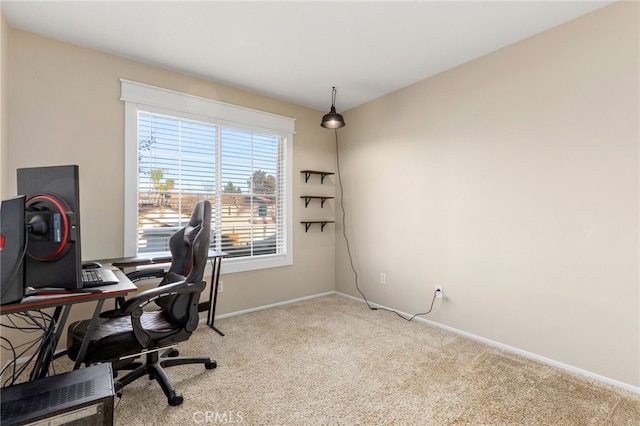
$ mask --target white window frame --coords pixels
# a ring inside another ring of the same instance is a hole
[[[209,122],[216,125],[228,126],[278,135],[284,139],[286,177],[285,191],[284,234],[285,245],[284,252],[280,254],[243,258],[227,258],[222,263],[221,273],[231,273],[293,265],[292,210],[292,171],[293,135],[295,131],[295,119],[187,94],[132,81],[121,79],[121,99],[125,104],[124,191],[124,253],[126,257],[135,256],[137,251],[138,180],[138,112],[142,111],[167,115],[187,119]]]

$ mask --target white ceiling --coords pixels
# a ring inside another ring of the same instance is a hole
[[[268,1],[32,1],[2,0],[1,6],[11,27],[176,70],[318,110],[328,110],[331,103],[331,86],[337,86],[336,108],[342,112],[607,5],[614,1],[375,1],[272,2]]]

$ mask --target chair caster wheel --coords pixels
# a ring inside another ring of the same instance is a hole
[[[178,357],[179,355],[180,354],[178,349],[173,349],[169,350],[166,356],[171,357]]]
[[[184,399],[182,395],[180,394],[172,393],[172,395],[168,398],[168,402],[170,406],[176,406],[182,404]]]
[[[217,363],[214,359],[214,361],[212,361],[205,363],[205,367],[207,370],[214,369],[217,367]]]

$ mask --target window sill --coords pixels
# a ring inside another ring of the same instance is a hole
[[[221,265],[221,274],[226,274],[244,272],[278,267],[289,266],[293,264],[292,256],[282,255],[269,255],[267,256],[262,256],[259,258],[246,259],[242,258],[223,258]]]

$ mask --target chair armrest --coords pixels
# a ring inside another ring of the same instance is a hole
[[[183,280],[181,281],[169,284],[144,291],[136,295],[125,301],[120,310],[123,315],[130,315],[133,331],[140,344],[146,349],[152,337],[150,331],[144,329],[141,322],[141,318],[144,312],[143,307],[160,297],[185,293],[201,293],[206,285],[205,281],[190,283]],[[188,324],[195,320],[197,324],[197,319],[189,318]]]
[[[157,287],[143,291],[131,297],[124,302],[120,310],[124,314],[130,314],[138,307],[142,308],[154,300],[162,296],[166,296],[183,292],[185,292],[180,290],[188,289],[189,285],[185,280]]]
[[[146,279],[157,278],[163,278],[166,272],[163,268],[155,268],[153,269],[145,269],[128,273],[126,276],[130,281],[134,282]]]
[[[136,271],[126,274],[127,278],[132,282],[135,282],[147,279],[158,278],[164,278],[166,273],[164,269],[158,268],[152,269],[147,269]],[[126,316],[130,314],[123,312],[123,306],[125,302],[125,297],[117,297],[116,300],[116,309],[111,310],[99,313],[101,318],[113,318],[117,317]]]
[[[152,259],[148,257],[137,256],[133,257],[114,259],[109,262],[117,268],[121,269],[143,265],[148,265],[153,263]]]

